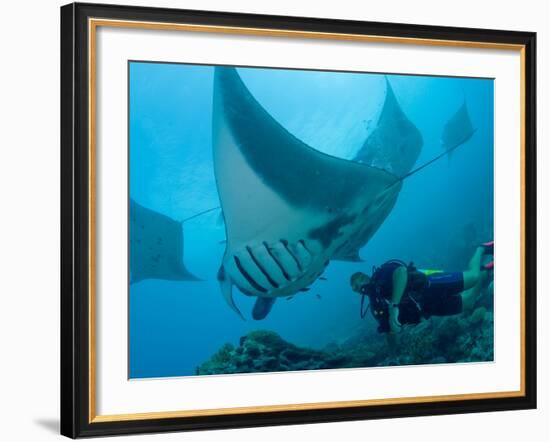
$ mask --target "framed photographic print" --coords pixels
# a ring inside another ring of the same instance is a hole
[[[534,408],[536,404],[536,318],[535,33],[87,4],[71,4],[61,8],[61,404],[61,434],[72,437],[287,424]]]

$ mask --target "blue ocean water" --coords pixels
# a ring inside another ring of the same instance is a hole
[[[197,366],[207,360],[227,342],[238,345],[240,337],[258,328],[276,331],[283,339],[300,346],[318,348],[345,340],[367,321],[359,318],[359,296],[348,287],[349,276],[358,270],[367,271],[389,259],[396,258],[425,267],[458,270],[464,269],[474,241],[493,238],[493,80],[403,75],[387,75],[401,107],[423,136],[424,145],[416,165],[420,165],[441,153],[441,133],[444,125],[466,98],[473,126],[477,129],[473,137],[454,152],[451,158],[443,158],[406,180],[395,207],[377,233],[361,251],[362,263],[331,262],[325,273],[326,281],[316,281],[308,292],[289,300],[279,299],[266,319],[260,322],[250,319],[243,321],[227,306],[221,295],[216,276],[224,250],[224,227],[216,210],[184,223],[185,266],[204,281],[175,282],[149,279],[131,285],[129,295],[129,378],[194,375]],[[177,220],[183,220],[201,211],[219,206],[212,163],[212,120],[213,67],[181,64],[130,62],[129,69],[130,197],[142,205]],[[239,68],[238,72],[251,92],[270,113],[293,134],[318,150],[347,159],[352,159],[374,126],[385,95],[385,75],[250,68]],[[236,302],[249,319],[254,300],[235,291]]]

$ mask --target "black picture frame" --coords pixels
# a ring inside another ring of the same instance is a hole
[[[121,434],[231,428],[447,414],[536,408],[536,92],[536,33],[524,32],[337,20],[141,7],[74,3],[61,7],[61,434],[72,438]],[[90,197],[89,178],[90,159],[88,150],[89,130],[89,65],[89,18],[98,18],[167,23],[178,23],[262,29],[273,29],[322,33],[368,35],[437,40],[518,45],[523,46],[524,66],[524,280],[524,396],[395,404],[263,412],[191,417],[175,417],[95,422],[90,417],[90,319],[89,290],[90,246],[88,233],[90,225],[89,201]]]

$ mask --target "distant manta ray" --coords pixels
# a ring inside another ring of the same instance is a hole
[[[400,106],[389,80],[385,76],[386,92],[385,99],[375,128],[369,135],[364,143],[352,160],[376,167],[384,169],[400,177],[410,172],[420,155],[423,144],[423,139],[419,130],[409,119]],[[355,262],[361,261],[359,250],[366,245],[372,236],[370,227],[366,227],[364,232],[360,232],[351,238],[333,259],[337,260]],[[381,217],[380,224],[385,220]]]
[[[447,122],[444,127],[441,139],[442,147],[451,159],[452,152],[459,146],[470,140],[476,130],[472,124],[468,110],[466,99],[464,98],[463,103],[453,116]]]
[[[213,155],[215,176],[225,223],[227,243],[218,276],[223,296],[232,309],[243,318],[233,299],[232,286],[236,285],[243,294],[258,297],[252,313],[255,319],[261,319],[268,314],[276,298],[291,296],[306,288],[320,276],[332,258],[347,251],[350,238],[359,237],[366,243],[373,235],[393,208],[402,185],[401,180],[390,172],[364,164],[335,157],[317,151],[296,138],[279,124],[252,96],[233,67],[216,67],[214,79],[213,120]]]
[[[409,119],[401,107],[396,97],[390,82],[386,76],[385,82],[386,86],[386,96],[375,129],[370,133],[365,142],[353,159],[369,165],[385,169],[397,176],[403,176],[411,170],[420,155],[423,144],[423,138],[419,130]]]
[[[201,280],[187,270],[183,262],[184,250],[184,240],[182,223],[160,213],[144,207],[131,199],[129,215],[130,221],[129,225],[130,233],[129,243],[130,265],[131,272],[130,283],[135,283],[147,279],[158,279],[184,281],[197,281]]]

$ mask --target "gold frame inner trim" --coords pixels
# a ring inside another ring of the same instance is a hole
[[[88,234],[89,246],[89,389],[89,423],[158,419],[273,412],[340,408],[466,400],[475,400],[520,397],[525,396],[525,235],[525,99],[525,46],[520,44],[505,44],[499,43],[366,35],[256,28],[170,23],[148,22],[90,18],[88,22],[89,50],[88,60],[89,112],[89,230]],[[514,391],[478,393],[343,401],[222,408],[104,415],[96,415],[96,224],[96,35],[97,27],[106,27],[195,32],[280,37],[319,39],[394,44],[404,44],[518,51],[520,55],[520,99],[521,103],[520,118],[520,199],[521,219],[520,276],[520,390]]]

